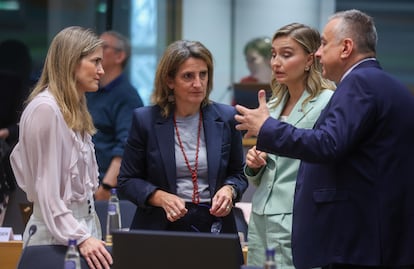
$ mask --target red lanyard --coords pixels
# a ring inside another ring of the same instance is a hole
[[[197,173],[198,167],[198,153],[200,150],[200,144],[201,126],[203,118],[201,111],[200,110],[198,121],[198,129],[197,140],[196,157],[194,167],[194,169],[192,169],[184,150],[183,144],[181,141],[180,133],[178,131],[177,122],[175,118],[175,113],[174,116],[174,123],[175,131],[177,135],[178,142],[180,145],[181,151],[183,154],[185,162],[186,165],[191,174],[191,180],[193,183],[193,198],[192,196],[193,203],[197,204],[200,203],[200,194],[198,191]]]
[[[202,113],[200,110],[199,115],[199,120],[198,131],[197,140],[196,155],[195,160],[194,169],[192,169],[184,149],[179,132],[176,121],[176,118],[175,113],[173,119],[177,137],[181,151],[182,151],[185,162],[189,171],[190,171],[193,185],[193,189],[192,202],[196,204],[198,204],[200,201],[197,178],[198,178],[198,160],[199,154],[200,140],[202,121]]]

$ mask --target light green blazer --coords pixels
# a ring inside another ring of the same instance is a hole
[[[249,181],[257,187],[252,198],[252,211],[257,214],[262,215],[267,215],[287,213],[292,213],[293,201],[296,179],[299,166],[301,160],[278,156],[273,154],[268,154],[267,164],[259,170],[255,175],[252,170],[245,166],[245,173]],[[300,128],[306,128],[311,129],[314,125],[320,114],[322,109],[325,107],[333,93],[331,90],[323,90],[321,94],[308,102],[302,111],[302,103],[310,94],[305,90],[300,99],[296,104],[286,121],[288,123]],[[274,118],[279,119],[286,100],[286,94],[282,102],[275,108],[270,111],[270,116]]]

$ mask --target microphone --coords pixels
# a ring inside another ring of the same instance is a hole
[[[21,269],[29,268],[24,265],[25,262],[23,260],[23,264],[22,261],[26,251],[26,245],[27,247],[30,241],[32,236],[36,233],[37,229],[37,226],[34,224],[29,227],[28,235],[29,233],[28,238],[26,242],[26,244],[24,244],[22,252],[19,259],[18,266],[18,267],[16,268]]]
[[[32,224],[34,225],[30,226],[29,231],[29,238],[27,238],[27,243],[28,245],[31,237],[32,239],[32,235],[34,235],[36,233],[37,229],[37,228],[36,224]]]
[[[29,230],[28,234],[29,232],[28,239],[24,247],[25,247],[29,244],[31,237],[35,234],[37,230],[37,226],[34,224],[30,226]]]

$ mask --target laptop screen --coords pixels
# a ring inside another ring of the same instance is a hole
[[[271,95],[271,91],[270,84],[252,83],[235,83],[233,84],[234,96],[234,102],[241,105],[245,106],[245,107],[253,109],[258,107],[258,99],[257,94],[260,89],[262,89],[266,90],[266,96],[268,101]]]
[[[145,269],[192,269],[196,268],[201,269],[240,269],[242,257],[239,239],[236,234],[218,234],[164,231],[142,230],[120,231],[113,232],[113,241],[112,252],[114,263],[112,268],[117,269],[126,269],[130,268]]]

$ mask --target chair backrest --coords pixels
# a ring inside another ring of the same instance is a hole
[[[59,269],[64,267],[64,258],[67,250],[67,246],[61,245],[35,245],[33,246],[28,246],[23,249],[17,268],[18,269],[42,269],[55,268]],[[81,254],[80,259],[81,265],[81,269],[88,269],[90,268],[87,263],[83,256]],[[113,248],[106,246],[107,250],[111,253]]]
[[[28,246],[23,249],[19,262],[17,269],[35,269],[58,268],[64,268],[64,259],[67,247],[62,245],[37,245],[35,246]],[[85,259],[81,256],[81,268],[85,269],[89,268]]]
[[[131,202],[127,200],[120,200],[121,222],[121,228],[125,229],[126,228],[130,228],[136,209],[136,205]],[[108,206],[108,202],[106,201],[95,201],[95,209],[99,218],[101,226],[103,239],[105,239],[106,233],[107,214]]]
[[[233,207],[233,212],[235,219],[237,230],[240,234],[240,232],[243,233],[243,237],[244,241],[247,241],[248,229],[248,223],[247,223],[243,212],[242,209],[241,209],[237,207]]]

